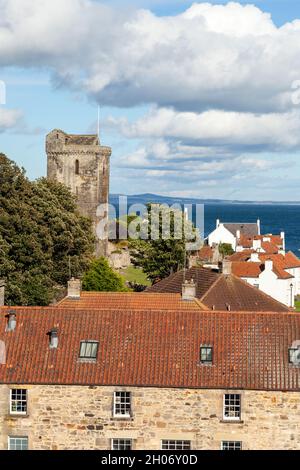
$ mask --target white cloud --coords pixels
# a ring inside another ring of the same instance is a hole
[[[145,103],[155,103],[161,106],[171,106],[182,110],[219,109],[268,112],[276,110],[285,110],[291,107],[291,83],[300,77],[300,21],[277,28],[270,17],[255,6],[230,3],[226,5],[194,4],[183,13],[172,17],[159,17],[147,10],[139,10],[115,8],[90,0],[0,0],[0,66],[17,65],[24,67],[47,67],[54,72],[56,83],[82,90],[104,104],[119,106],[129,106]]]
[[[0,107],[0,133],[4,132],[10,129],[12,129],[19,125],[22,119],[22,115],[21,111],[13,109],[8,109]]]
[[[229,112],[217,110],[212,110],[201,113],[187,112],[179,112],[170,108],[154,108],[147,114],[136,121],[130,123],[124,119],[118,120],[110,119],[108,123],[119,128],[125,137],[134,138],[162,138],[177,139],[184,143],[192,143],[203,148],[224,146],[232,149],[251,148],[255,151],[271,149],[276,151],[300,149],[300,109],[284,113],[255,114],[251,113]]]

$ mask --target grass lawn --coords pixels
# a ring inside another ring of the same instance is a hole
[[[147,278],[146,274],[140,269],[133,266],[129,266],[126,270],[122,271],[121,274],[124,279],[129,282],[133,282],[142,285],[149,286],[152,284],[151,283]]]
[[[298,301],[295,301],[295,305],[296,311],[300,312],[300,300],[296,300]]]

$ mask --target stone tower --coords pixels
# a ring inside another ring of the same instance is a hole
[[[95,251],[97,256],[107,256],[108,234],[106,229],[101,241],[99,238],[99,227],[96,233],[96,228],[103,225],[103,221],[107,220],[108,216],[108,212],[107,208],[98,210],[99,205],[108,204],[109,190],[109,181],[111,148],[102,146],[97,135],[78,135],[68,134],[60,130],[53,130],[46,137],[47,169],[47,178],[53,180],[63,183],[71,189],[72,193],[76,196],[79,209],[82,215],[90,217],[93,221],[93,225],[97,240]]]

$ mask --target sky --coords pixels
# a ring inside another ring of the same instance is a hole
[[[196,2],[181,0],[108,0],[0,0],[0,151],[25,168],[31,180],[46,175],[45,135],[56,127],[70,133],[95,133],[97,129],[97,109],[99,104],[101,120],[100,133],[101,143],[112,147],[110,192],[127,194],[152,193],[169,196],[230,199],[287,201],[300,200],[300,24],[300,6],[298,0],[266,0],[231,2],[224,1]]]

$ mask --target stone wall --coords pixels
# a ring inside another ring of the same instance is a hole
[[[242,449],[300,449],[300,393],[241,391],[242,399],[242,412],[241,423],[222,422],[223,393],[228,391],[216,390],[139,388],[80,386],[54,386],[32,385],[22,387],[28,389],[28,417],[14,417],[9,415],[9,389],[18,387],[4,385],[0,385],[0,449],[7,449],[7,436],[29,436],[29,449],[110,449],[112,438],[132,438],[134,449],[160,449],[162,439],[191,440],[192,449],[220,449],[221,440],[229,440],[242,441]],[[115,390],[132,391],[133,417],[129,419],[116,419],[112,417],[113,394]]]
[[[107,213],[104,215],[97,213],[97,207],[101,204],[108,204],[109,188],[110,160],[111,148],[100,146],[96,136],[94,142],[87,144],[72,144],[68,143],[68,135],[62,131],[58,130],[54,130],[46,136],[47,168],[47,176],[48,178],[62,183],[69,187],[77,199],[78,208],[82,214],[91,218],[93,223],[94,231],[96,235],[96,228],[100,221],[104,219],[107,221]],[[96,255],[107,255],[107,243],[108,235],[106,230],[105,240],[97,242]],[[78,174],[76,174],[76,161],[78,161],[79,169]]]

